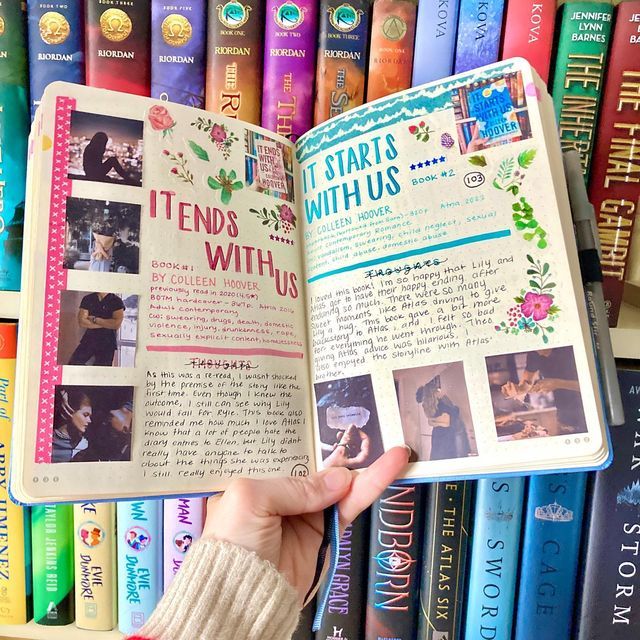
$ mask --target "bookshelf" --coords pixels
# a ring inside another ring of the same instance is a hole
[[[73,625],[62,626],[58,627],[38,625],[31,621],[25,625],[0,625],[0,640],[16,640],[20,639],[41,640],[86,640],[89,638],[97,640],[120,640],[125,637],[119,631],[113,631],[103,632],[80,629]]]

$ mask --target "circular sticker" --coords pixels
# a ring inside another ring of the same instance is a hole
[[[218,16],[220,22],[229,28],[234,29],[240,28],[248,21],[251,7],[245,6],[239,2],[232,0],[225,4],[217,6]]]
[[[120,42],[125,40],[130,34],[132,30],[132,23],[127,13],[119,9],[112,8],[105,11],[100,17],[100,26],[102,34],[109,40],[115,42]]]
[[[41,38],[46,44],[61,44],[67,39],[70,33],[70,26],[64,15],[57,12],[50,11],[43,14],[39,21],[39,30]]]
[[[192,26],[187,18],[179,14],[169,14],[163,21],[161,27],[162,35],[164,42],[173,47],[180,47],[188,43],[192,36]]]
[[[179,553],[184,554],[188,551],[190,547],[193,542],[193,538],[192,534],[186,531],[180,531],[174,536],[173,543],[175,550]]]
[[[97,546],[104,541],[106,534],[102,527],[98,524],[92,521],[86,521],[80,525],[77,531],[77,535],[85,547],[92,548]]]
[[[350,5],[346,3],[336,8],[329,7],[328,10],[330,17],[330,22],[333,27],[339,31],[346,33],[351,31],[358,27],[361,21],[361,16],[363,12],[354,8]]]
[[[138,552],[144,551],[149,545],[151,541],[151,537],[147,530],[142,527],[136,525],[128,529],[125,534],[125,540],[129,547],[135,551]]]
[[[289,1],[281,5],[275,9],[275,21],[282,29],[291,30],[297,28],[304,20],[304,11],[294,3]]]
[[[398,16],[393,15],[386,18],[382,27],[382,32],[387,39],[393,41],[397,41],[404,37],[407,31],[407,26],[404,20]]]

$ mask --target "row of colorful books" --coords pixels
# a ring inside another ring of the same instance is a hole
[[[414,640],[606,640],[632,640],[640,635],[640,430],[640,370],[619,369],[619,379],[625,400],[626,424],[611,431],[615,458],[610,468],[594,473],[557,473],[526,478],[489,478],[471,482],[444,482],[425,485],[391,485],[369,511],[347,528],[340,544],[338,564],[318,633],[310,632],[310,619],[315,613],[314,605],[308,606],[294,638],[298,640]]]
[[[556,18],[556,0],[506,0],[432,2],[412,0],[301,0],[227,0],[185,0],[178,5],[160,0],[131,0],[124,5],[118,0],[28,0],[28,30],[19,3],[4,3],[0,10],[4,32],[0,37],[0,102],[5,106],[0,131],[25,134],[2,155],[0,167],[15,187],[6,190],[0,250],[0,289],[18,289],[25,172],[28,91],[33,112],[48,82],[66,80],[193,105],[263,126],[293,139],[320,122],[375,98],[515,55],[527,58],[552,88],[563,148],[577,147],[598,217],[610,326],[616,326],[631,254],[630,245],[637,208],[638,167],[634,154],[640,135],[636,114],[640,107],[639,0],[620,3],[615,17],[611,2],[565,2]],[[461,126],[468,141],[484,133],[484,115],[470,110]]]

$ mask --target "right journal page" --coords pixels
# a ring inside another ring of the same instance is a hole
[[[317,127],[296,144],[304,199],[302,217],[315,408],[318,465],[340,464],[358,468],[368,466],[388,447],[406,442],[413,452],[408,478],[438,478],[489,473],[597,466],[608,458],[607,441],[559,149],[548,96],[526,61],[515,59],[370,103]]]

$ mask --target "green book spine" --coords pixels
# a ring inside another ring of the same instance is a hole
[[[36,623],[46,625],[66,625],[74,621],[73,510],[72,505],[46,505],[32,507],[33,600],[34,618]]]
[[[605,65],[610,42],[613,7],[609,2],[568,2],[562,6],[554,76],[551,90],[558,122],[562,149],[575,149],[579,152],[585,181],[588,179],[591,157],[595,140],[595,130],[604,80]]]
[[[18,290],[20,286],[20,276],[26,172],[27,144],[29,117],[26,33],[26,3],[15,0],[0,0],[0,290]]]

